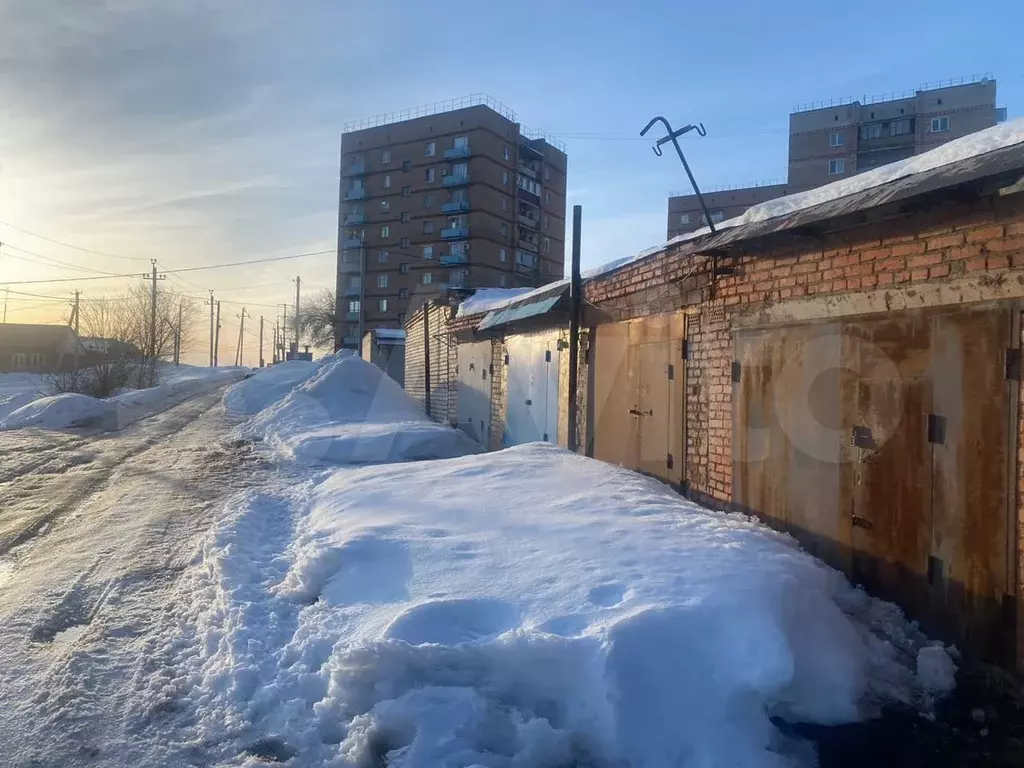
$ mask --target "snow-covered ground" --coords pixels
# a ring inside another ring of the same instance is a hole
[[[435,428],[395,384],[366,362],[331,358],[281,399],[275,375],[250,378],[245,402],[258,402],[265,381],[267,408],[233,430],[212,392],[96,444],[77,434],[55,434],[64,451],[39,441],[20,452],[25,470],[6,479],[12,489],[36,482],[35,444],[69,460],[51,481],[70,511],[7,554],[0,536],[0,729],[14,765],[258,766],[274,760],[291,766],[557,768],[624,768],[813,765],[813,748],[779,731],[772,720],[834,724],[869,716],[887,702],[926,707],[934,694],[949,688],[953,665],[943,648],[929,643],[893,606],[869,598],[784,536],[742,516],[716,513],[686,501],[657,481],[540,443],[482,455],[448,442],[449,459],[424,460],[399,442],[403,434]],[[245,461],[237,437],[261,438],[272,462]],[[90,466],[100,473],[66,494],[64,482]],[[320,455],[347,466],[308,463],[302,445]],[[46,435],[26,430],[10,438],[41,441]],[[21,499],[27,515],[38,492],[34,488]]]
[[[74,393],[46,395],[46,377],[36,374],[0,374],[0,431],[32,427],[55,430],[82,428],[109,430],[122,428],[140,418],[148,416],[198,394],[218,388],[231,381],[242,378],[249,370],[245,368],[210,368],[197,366],[161,364],[157,386],[140,390],[129,389],[109,398],[101,399]]]

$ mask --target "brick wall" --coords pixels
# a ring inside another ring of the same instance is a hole
[[[405,370],[404,389],[408,394],[419,402],[421,406],[426,407],[425,379],[424,311],[424,306],[420,308],[408,318],[405,327],[406,334],[405,355]]]
[[[493,339],[492,345],[491,394],[491,425],[489,450],[500,450],[503,446],[503,441],[506,419],[506,403],[507,367],[504,363],[505,353],[505,347],[503,339]]]

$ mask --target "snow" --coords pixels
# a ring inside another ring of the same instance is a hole
[[[80,428],[117,429],[197,394],[208,391],[245,375],[246,368],[208,368],[195,366],[162,364],[159,373],[159,383],[154,387],[142,389],[127,389],[110,398],[100,399],[76,393],[69,393],[40,397],[32,393],[15,394],[9,401],[20,404],[4,414],[3,409],[4,398],[0,395],[0,431],[32,427],[53,430]]]
[[[328,359],[312,377],[296,386],[285,396],[273,402],[235,430],[235,439],[261,441],[280,458],[305,463],[378,463],[455,457],[478,451],[480,447],[462,432],[431,421],[417,402],[375,365],[354,356],[340,356]],[[249,379],[252,402],[259,400],[260,378]],[[272,382],[265,382],[270,389],[276,385]]]
[[[249,377],[229,387],[224,394],[223,403],[228,413],[234,416],[246,416],[255,414],[286,396],[293,388],[313,375],[320,367],[320,363],[295,360],[282,362],[259,370]]]
[[[920,685],[926,690],[942,695],[952,692],[956,686],[955,676],[957,667],[944,647],[940,645],[930,645],[922,648],[918,651],[916,662],[917,674]]]
[[[474,291],[472,295],[468,297],[459,304],[456,316],[459,317],[484,313],[506,305],[524,296],[534,290],[530,288],[482,288]]]
[[[685,501],[657,481],[544,444],[531,444],[488,454],[391,466],[335,468],[273,492],[250,492],[236,499],[204,545],[201,564],[180,590],[181,600],[157,658],[174,658],[172,666],[156,670],[145,700],[159,711],[182,711],[187,730],[179,738],[183,756],[196,744],[211,745],[210,763],[233,758],[241,749],[293,756],[291,765],[423,767],[446,766],[783,766],[799,764],[808,751],[777,731],[770,718],[834,725],[871,715],[884,702],[916,703],[926,697],[913,662],[926,640],[891,606],[869,598],[785,537],[745,517],[712,512]],[[936,668],[944,652],[939,645],[924,655]]]
[[[48,393],[48,383],[45,375],[41,374],[13,372],[11,373],[0,373],[0,422],[13,411]]]

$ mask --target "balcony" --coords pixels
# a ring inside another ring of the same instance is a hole
[[[539,253],[539,244],[531,241],[522,237],[519,238],[518,245],[519,247],[531,252],[535,253]]]
[[[346,320],[348,321],[357,322],[360,317],[360,311],[348,311],[346,314]]]
[[[520,210],[518,213],[518,220],[520,223],[533,229],[539,229],[540,223],[539,218],[534,216],[527,212]]]
[[[464,239],[469,236],[469,226],[461,226],[442,229],[440,233],[443,240],[449,240]]]
[[[441,205],[441,209],[442,213],[457,213],[470,210],[470,203],[466,200],[462,200],[458,201],[453,201],[447,202]]]
[[[352,248],[358,248],[361,246],[362,242],[360,238],[350,235],[343,238],[343,247],[347,249]]]
[[[534,266],[521,263],[517,262],[515,266],[515,270],[517,274],[533,276],[535,270]]]
[[[347,191],[344,198],[346,201],[353,200],[358,200],[366,198],[366,190],[363,188],[354,188]]]
[[[520,173],[532,179],[536,180],[538,177],[537,171],[528,165],[520,162],[517,166]]]
[[[467,184],[469,183],[469,175],[467,172],[466,174],[450,175],[444,177],[442,183],[444,187],[455,187]]]
[[[344,225],[348,226],[351,225],[357,225],[365,223],[366,219],[366,215],[364,211],[357,212],[352,212],[347,214],[344,218]]]
[[[358,297],[360,294],[360,287],[358,282],[352,282],[347,286],[345,291],[345,295],[349,297]]]
[[[339,270],[340,273],[345,274],[357,274],[361,271],[360,266],[357,260],[349,261],[343,258]]]
[[[361,175],[366,173],[366,166],[365,159],[351,162],[346,168],[345,175],[349,176],[356,175]]]
[[[469,287],[469,277],[464,275],[451,276],[446,282],[442,284],[442,289],[465,289]]]
[[[445,160],[454,160],[471,157],[471,152],[470,148],[467,144],[463,146],[450,148],[445,151],[444,156]]]
[[[344,347],[353,348],[359,347],[359,338],[355,335],[345,335],[342,340],[342,344]]]
[[[440,259],[441,266],[447,266],[463,264],[468,264],[468,255],[464,253],[452,253],[450,254],[442,255]]]

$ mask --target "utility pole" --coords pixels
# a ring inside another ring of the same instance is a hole
[[[579,335],[582,284],[581,275],[581,230],[582,208],[579,204],[573,207],[573,239],[571,263],[570,294],[569,374],[568,391],[568,429],[567,446],[570,451],[577,452],[579,446],[578,423],[578,381]]]
[[[175,366],[180,366],[181,337],[182,325],[182,300],[179,299],[179,306],[177,323],[175,336],[174,353],[174,362]]]
[[[274,350],[273,359],[274,363],[281,362],[280,353],[280,322],[275,321]]]
[[[246,310],[243,306],[240,316],[240,325],[238,343],[236,351],[236,367],[243,364],[244,329],[244,322],[246,315]]]
[[[216,319],[213,363],[216,368],[219,364],[219,332],[221,327],[220,318],[220,299],[216,303]]]
[[[75,336],[75,347],[74,362],[75,370],[77,373],[79,366],[79,357],[80,339],[79,334],[80,322],[79,318],[80,304],[80,291],[76,289],[74,293],[73,325]]]
[[[296,290],[295,317],[294,315],[295,329],[294,351],[297,353],[299,351],[300,337],[300,295],[301,277],[297,275],[295,279]]]
[[[151,259],[152,271],[151,304],[150,327],[150,357],[155,363],[156,353],[156,314],[157,292],[157,264],[156,259]]]
[[[287,329],[288,325],[287,316],[287,303],[282,304],[283,310],[283,316],[281,329],[282,333],[281,340],[281,351],[282,349],[281,360],[287,360]]]
[[[264,317],[262,314],[260,317],[259,344],[259,352],[258,359],[260,368],[264,368],[263,348],[264,350]]]
[[[3,314],[3,323],[6,324],[7,305],[9,296],[9,288],[5,288],[5,294]]]
[[[209,301],[205,302],[210,306],[210,339],[209,362],[210,367],[214,367],[214,338],[215,334],[214,325],[214,308],[215,304],[214,299],[214,291],[209,289],[210,296]]]

